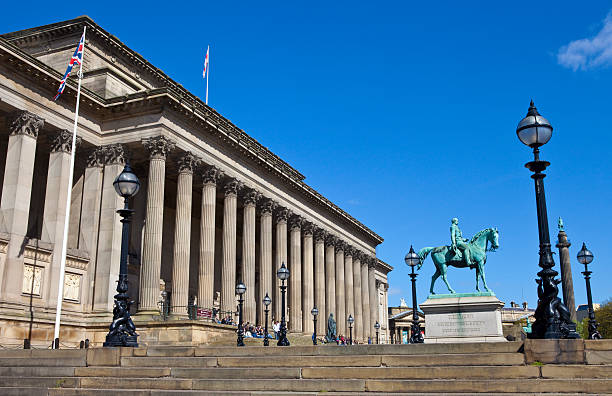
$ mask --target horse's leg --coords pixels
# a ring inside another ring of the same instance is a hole
[[[487,292],[491,292],[486,283],[484,272],[484,264],[481,260],[478,265],[478,270],[480,274],[481,279],[485,289]]]
[[[480,292],[479,283],[479,277],[480,273],[478,265],[475,272],[476,276],[476,289],[479,293]]]
[[[432,277],[430,289],[430,294],[435,294],[434,290],[434,286],[435,282],[441,274],[439,269],[436,265],[436,271]]]
[[[447,267],[445,264],[441,264],[442,269],[441,274],[442,278],[446,285],[450,293],[455,293],[455,292],[451,287],[447,280]]]

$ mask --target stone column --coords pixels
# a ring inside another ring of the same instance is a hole
[[[221,309],[225,316],[227,312],[235,312],[236,308],[236,298],[235,294],[236,278],[236,252],[237,244],[236,240],[237,208],[237,194],[243,185],[236,179],[229,179],[224,186],[224,191],[225,195],[224,202],[223,231],[223,239],[222,244],[223,258],[221,280]]]
[[[275,270],[273,274],[275,281],[275,287],[273,303],[274,305],[274,319],[280,321],[281,317],[281,294],[280,289],[281,281],[276,276],[276,272],[284,262],[287,267],[287,220],[290,215],[290,211],[280,206],[276,211],[276,259]]]
[[[326,324],[330,314],[333,314],[335,320],[338,321],[338,316],[336,310],[336,292],[335,269],[335,247],[336,239],[333,235],[327,234],[325,241],[326,245],[325,258],[326,290],[325,297],[325,312],[326,316],[322,319]]]
[[[256,204],[261,195],[260,193],[252,189],[248,189],[243,196],[243,202],[244,206],[243,211],[242,260],[242,280],[247,288],[244,296],[245,302],[243,313],[245,322],[255,323],[256,319],[256,303],[255,298],[256,294],[255,271],[255,249]]]
[[[310,334],[313,332],[314,328],[310,312],[314,306],[314,289],[315,285],[314,280],[314,267],[313,244],[313,234],[314,228],[312,223],[305,222],[302,227],[303,231],[303,269],[302,292],[302,329],[304,333]]]
[[[365,254],[361,254],[361,284],[362,290],[361,295],[362,299],[363,337],[365,341],[371,336],[374,323],[370,323],[371,316],[370,314],[369,291],[369,270],[368,266],[369,258]]]
[[[70,180],[70,163],[72,140],[72,133],[66,130],[62,130],[51,136],[51,152],[49,158],[42,228],[41,240],[53,244],[53,253],[51,265],[44,275],[47,303],[50,308],[56,306],[61,264],[64,226],[67,215],[66,211],[67,189],[69,185],[72,189],[72,180]]]
[[[375,336],[374,324],[378,321],[378,305],[379,307],[378,298],[378,292],[377,288],[375,274],[376,260],[373,256],[369,261],[368,270],[368,276],[369,296],[370,318],[370,328],[371,326],[370,333],[374,338]],[[381,329],[383,324],[379,322]],[[375,340],[373,337],[373,343]]]
[[[179,158],[178,163],[177,199],[176,204],[174,248],[173,255],[172,288],[172,315],[182,317],[187,317],[187,308],[189,297],[190,248],[191,234],[192,200],[193,172],[194,168],[199,161],[192,153],[188,152]]]
[[[352,315],[355,319],[354,293],[353,286],[354,283],[353,278],[353,248],[348,245],[345,249],[345,279],[346,313],[346,317]]]
[[[7,126],[9,131],[8,146],[4,174],[2,194],[0,202],[0,231],[11,234],[5,262],[0,264],[1,290],[1,296],[19,300],[22,291],[23,255],[21,251],[27,231],[27,226],[32,186],[36,148],[38,134],[44,123],[43,119],[27,111],[20,111],[10,114],[7,118]]]
[[[272,215],[275,205],[271,199],[265,199],[261,201],[260,208],[260,268],[258,281],[260,301],[257,301],[257,312],[258,324],[263,325],[264,311],[263,299],[267,293],[272,298],[275,296],[272,281],[276,276],[273,271],[272,258]]]
[[[87,162],[87,166],[84,173],[83,194],[83,199],[81,211],[82,215],[80,219],[79,237],[78,248],[88,253],[90,258],[90,263],[96,263],[98,229],[100,218],[100,209],[103,175],[103,170],[105,159],[104,151],[103,147],[97,147],[89,156]],[[89,266],[90,270],[94,266]]]
[[[352,257],[353,261],[353,284],[354,306],[355,311],[353,315],[355,320],[354,333],[354,337],[359,340],[364,340],[364,328],[362,298],[361,275],[361,254],[359,251],[355,250]]]
[[[561,272],[562,288],[564,305],[569,309],[571,320],[576,321],[576,313],[574,293],[572,273],[571,270],[571,263],[569,255],[569,248],[571,244],[568,239],[567,235],[562,226],[561,225],[558,235],[558,242],[556,246],[559,250],[559,257]]]
[[[159,136],[141,140],[150,155],[144,237],[144,243],[140,273],[139,306],[139,312],[157,314],[160,295],[159,287],[160,283],[161,260],[162,250],[163,218],[166,156],[175,146],[174,142],[163,136]]]
[[[326,328],[326,323],[328,315],[326,304],[325,291],[326,278],[325,269],[325,240],[326,232],[319,228],[316,228],[314,234],[315,243],[314,266],[314,299],[316,307],[319,311],[319,315],[317,323],[317,334],[324,335]]]
[[[335,268],[336,272],[335,281],[336,309],[337,315],[336,319],[338,336],[343,335],[347,338],[347,323],[345,285],[345,270],[344,255],[345,243],[338,239],[335,248]]]
[[[202,190],[201,215],[200,231],[198,289],[198,306],[208,309],[213,309],[214,293],[214,272],[215,244],[215,224],[216,202],[216,191],[217,183],[222,176],[222,172],[216,166],[209,166],[203,169],[202,176],[203,185]]]
[[[293,215],[290,220],[290,260],[291,260],[289,268],[290,272],[289,285],[289,313],[290,315],[289,328],[291,332],[302,332],[302,317],[301,290],[302,286],[301,265],[301,227],[303,220],[301,217]]]
[[[119,271],[122,227],[119,216],[116,211],[123,206],[123,200],[116,192],[113,185],[114,180],[121,172],[125,163],[125,154],[124,147],[118,143],[100,147],[101,154],[104,164],[100,210],[100,221],[97,242],[97,252],[95,256],[95,262],[90,261],[90,269],[94,272],[93,309],[98,312],[112,312]]]

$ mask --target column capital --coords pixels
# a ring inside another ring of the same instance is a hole
[[[363,252],[356,248],[354,248],[353,255],[353,260],[356,261],[361,261],[361,260],[363,256]]]
[[[337,237],[333,235],[330,233],[326,232],[325,239],[325,241],[326,245],[330,245],[335,247],[335,245],[337,241]]]
[[[283,222],[281,221],[287,222],[288,219],[291,215],[292,214],[290,210],[281,206],[278,206],[275,211],[276,217],[276,223]]]
[[[290,230],[294,231],[295,230],[300,230],[304,221],[304,220],[301,216],[297,215],[293,215],[289,218],[289,222]]]
[[[372,256],[368,256],[367,264],[370,269],[375,269],[377,262],[376,258]]]
[[[105,160],[104,150],[103,147],[98,146],[93,149],[89,154],[87,160],[87,167],[90,168],[94,167],[98,167],[100,168],[104,166]]]
[[[208,165],[203,168],[201,176],[202,176],[202,180],[204,184],[215,184],[223,177],[224,173],[220,169],[213,165]]]
[[[105,165],[124,165],[126,162],[127,152],[122,144],[108,144],[110,145],[101,146],[99,149],[101,150],[100,157],[103,161]]]
[[[336,238],[335,244],[335,248],[336,252],[343,251],[345,250],[347,245],[346,244],[344,241],[339,238]]]
[[[353,247],[346,243],[344,251],[345,253],[345,257],[349,256],[353,257],[355,250]]]
[[[37,139],[39,131],[44,125],[44,119],[28,111],[17,111],[10,114],[7,118],[7,125],[10,135],[26,135]]]
[[[250,188],[245,188],[242,195],[243,203],[246,206],[255,206],[259,200],[260,200],[262,195],[257,190]]]
[[[272,199],[262,197],[259,202],[259,207],[261,211],[262,214],[272,214],[275,209],[277,205]]]
[[[190,173],[192,174],[194,170],[200,162],[200,158],[199,158],[190,152],[186,152],[177,159],[178,169],[179,173]]]
[[[58,152],[71,153],[72,149],[72,141],[73,133],[67,130],[61,130],[49,136],[51,147],[51,153]],[[81,138],[77,136],[76,141],[76,146],[79,146],[83,140]]]
[[[327,235],[327,232],[323,229],[319,227],[315,226],[314,229],[314,237],[316,242],[325,242],[325,239]]]
[[[302,229],[304,233],[304,235],[308,235],[313,236],[315,227],[313,223],[306,221],[304,221],[302,227]]]
[[[228,178],[223,187],[225,195],[226,196],[230,196],[232,195],[237,196],[239,190],[243,189],[243,184],[238,179],[234,178]]]
[[[161,136],[150,137],[142,139],[142,143],[149,152],[151,158],[160,158],[165,159],[168,153],[175,148],[175,142],[167,137],[159,135]]]

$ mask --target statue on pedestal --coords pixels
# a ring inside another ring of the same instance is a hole
[[[327,342],[336,342],[337,340],[337,336],[336,321],[334,320],[333,313],[330,313],[327,324],[326,341]]]
[[[479,280],[481,280],[485,290],[492,293],[486,284],[484,272],[484,265],[486,262],[486,251],[494,251],[499,247],[498,238],[498,232],[497,228],[488,228],[480,231],[469,240],[464,238],[458,225],[458,218],[453,218],[450,230],[451,232],[451,246],[428,247],[421,249],[418,253],[420,260],[417,270],[421,268],[423,262],[430,253],[436,269],[431,281],[430,294],[435,294],[434,289],[435,281],[441,276],[450,293],[455,293],[448,282],[447,277],[447,267],[451,266],[459,268],[468,268],[476,270],[476,290],[480,292]]]

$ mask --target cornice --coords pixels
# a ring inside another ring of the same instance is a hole
[[[265,169],[275,174],[293,189],[304,195],[312,202],[326,209],[340,219],[358,229],[370,238],[373,243],[380,244],[384,239],[304,182],[304,176],[241,129],[236,126],[149,62],[99,26],[86,15],[72,20],[6,34],[0,36],[0,62],[6,61],[36,80],[44,87],[53,92],[63,75],[18,48],[14,43],[71,33],[87,25],[89,39],[93,35],[101,38],[132,61],[135,66],[147,71],[159,80],[164,87],[137,92],[133,94],[106,99],[85,88],[81,89],[82,107],[106,115],[128,114],[136,109],[163,108],[177,112],[191,119],[243,155],[253,160]],[[66,90],[76,91],[76,80],[70,78],[66,84]],[[64,97],[71,96],[64,93]]]

